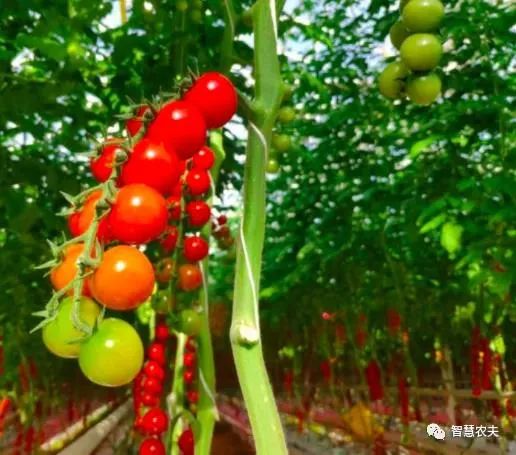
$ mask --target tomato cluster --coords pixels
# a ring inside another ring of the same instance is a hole
[[[146,438],[140,443],[139,455],[160,454],[165,454],[165,448],[160,437],[166,432],[168,425],[168,416],[160,407],[164,393],[164,388],[166,377],[167,342],[170,338],[170,331],[165,321],[159,321],[155,328],[155,340],[147,347],[147,358],[142,368],[138,374],[133,384],[133,403],[136,417],[134,424],[134,429]]]
[[[420,105],[429,105],[437,99],[441,92],[442,85],[440,77],[434,72],[440,61],[443,53],[441,40],[435,33],[438,29],[444,16],[444,7],[440,0],[401,0],[401,18],[391,27],[389,35],[392,43],[400,52],[400,59],[390,63],[382,72],[379,77],[379,90],[386,98],[397,99],[406,96],[413,102]]]
[[[139,105],[126,123],[126,136],[107,139],[90,161],[90,169],[98,185],[71,199],[72,204],[68,218],[68,227],[73,238],[60,248],[54,248],[57,256],[49,277],[56,293],[47,307],[49,314],[43,325],[43,341],[51,352],[65,358],[78,358],[80,367],[86,377],[97,384],[113,387],[129,384],[141,370],[146,377],[140,402],[147,406],[160,402],[153,394],[161,391],[159,381],[164,379],[164,353],[158,332],[156,342],[148,349],[148,359],[142,369],[144,350],[140,336],[130,324],[118,318],[103,318],[102,307],[116,311],[130,311],[158,298],[166,302],[161,312],[170,312],[175,296],[158,289],[160,283],[179,291],[190,292],[198,290],[204,281],[199,263],[209,254],[208,240],[199,232],[211,219],[211,209],[207,199],[212,189],[210,170],[215,162],[215,152],[206,145],[207,130],[221,127],[231,119],[237,108],[237,95],[233,84],[222,74],[209,72],[195,79],[180,99],[169,100],[159,105]],[[176,317],[178,329],[191,336],[196,336],[201,330],[200,315],[188,307]],[[159,435],[167,414],[153,408],[142,416],[146,434]],[[164,255],[174,255],[174,259],[167,257],[155,268],[146,253],[156,243]],[[157,450],[155,441],[145,443],[151,450]],[[194,392],[189,394],[192,402],[196,401]],[[174,280],[177,286],[167,285]]]

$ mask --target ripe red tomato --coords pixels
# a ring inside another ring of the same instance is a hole
[[[171,220],[175,221],[179,221],[181,217],[181,196],[174,196],[176,195],[168,197],[166,201],[169,212],[169,216]]]
[[[96,207],[102,195],[102,190],[96,190],[90,194],[86,200],[82,209],[79,213],[77,224],[77,231],[80,235],[87,231],[96,216]],[[110,231],[107,216],[103,216],[99,222],[97,232],[97,238],[102,242],[107,244],[110,240]]]
[[[184,256],[188,262],[194,262],[199,261],[203,259],[208,255],[209,249],[209,245],[207,241],[203,238],[196,235],[185,237],[184,242]]]
[[[65,248],[62,261],[55,267],[51,270],[50,277],[51,282],[55,290],[58,291],[67,286],[75,277],[78,272],[77,262],[84,249],[84,243],[76,243]],[[83,296],[90,296],[91,294],[90,290],[91,278],[87,277],[84,281],[83,290]],[[70,289],[67,293],[67,295],[73,295],[73,289]]]
[[[191,158],[195,153],[199,151],[204,144],[206,139],[206,123],[200,111],[193,104],[183,101],[171,101],[164,106],[158,113],[156,118],[149,126],[146,136],[159,142],[164,142],[167,148],[173,148],[181,159],[185,160]]]
[[[196,391],[187,391],[186,394],[187,399],[190,403],[195,404],[198,402],[199,398],[199,393]]]
[[[211,169],[215,161],[215,155],[212,149],[207,146],[203,146],[193,157],[193,163],[194,167],[207,170]]]
[[[142,139],[135,146],[127,161],[124,165],[121,174],[121,181],[122,185],[135,184],[139,183],[144,184],[154,189],[164,195],[168,194],[171,187],[176,184],[180,176],[180,170],[179,161],[175,153],[172,149],[165,149],[165,145],[146,139]]]
[[[191,195],[196,196],[201,195],[205,193],[210,189],[211,185],[211,179],[207,171],[203,169],[196,168],[192,168],[188,173],[186,177],[186,185]]]
[[[120,245],[107,250],[104,254],[101,263],[93,275],[91,282],[92,292],[96,300],[111,309],[120,311],[133,309],[150,297],[153,291],[155,282],[154,271],[152,265],[146,256],[136,248],[124,245]]]
[[[165,455],[166,453],[165,448],[161,440],[154,438],[148,438],[143,440],[139,448],[139,455]]]
[[[175,248],[177,244],[179,232],[176,226],[168,226],[165,233],[165,237],[161,240],[160,244],[162,249],[165,253],[171,253]]]
[[[135,115],[136,116],[126,121],[126,127],[128,132],[131,137],[136,135],[139,131],[142,126],[143,126],[143,122],[142,118],[145,114],[145,112],[149,109],[148,106],[140,106],[136,111]]]
[[[154,377],[146,377],[143,382],[143,386],[142,387],[145,392],[156,395],[160,395],[163,389],[163,386],[162,381]]]
[[[194,455],[194,448],[195,446],[194,435],[191,429],[189,428],[184,430],[178,440],[178,445],[183,455]]]
[[[236,112],[238,103],[237,93],[231,81],[222,74],[215,72],[208,72],[199,77],[185,95],[184,99],[194,104],[200,110],[206,121],[208,128],[217,128],[221,127],[229,121]]]
[[[188,218],[189,225],[192,227],[201,227],[209,221],[211,216],[211,210],[208,204],[203,201],[200,200],[196,201],[190,201],[186,206],[185,210],[187,214]]]
[[[181,177],[177,183],[173,186],[170,192],[170,196],[180,198],[183,192],[183,187],[184,181],[183,183],[183,178]],[[184,174],[184,169],[181,174],[182,175]],[[184,163],[184,162],[185,161],[181,162]]]
[[[195,352],[186,352],[184,355],[183,360],[184,367],[191,368],[195,365],[196,360],[196,356]]]
[[[190,369],[185,369],[183,373],[183,378],[185,383],[187,384],[191,384],[193,381],[195,377],[195,371]]]
[[[170,336],[170,332],[168,327],[166,323],[164,322],[160,322],[156,325],[155,330],[155,336],[156,340],[163,342],[166,342]]]
[[[80,215],[80,212],[74,212],[68,216],[67,221],[69,231],[72,237],[76,237],[80,235],[81,233],[80,234],[78,223]]]
[[[178,272],[178,283],[180,289],[186,292],[195,290],[199,288],[202,284],[202,275],[200,270],[198,266],[193,264],[184,264],[179,267]]]
[[[185,345],[185,351],[195,353],[196,351],[196,344],[193,337],[191,336],[189,336]],[[187,310],[185,311],[189,311],[191,310]]]
[[[220,215],[217,219],[218,224],[221,226],[225,225],[227,222],[227,216],[225,215]]]
[[[162,195],[155,190],[143,184],[132,184],[122,188],[118,193],[109,215],[109,224],[112,237],[121,242],[131,244],[143,244],[155,239],[161,235],[167,227],[168,217],[166,202]]]
[[[172,275],[174,268],[174,261],[169,258],[164,258],[156,265],[155,272],[156,280],[160,283],[166,283],[170,281],[172,277]]]
[[[102,148],[99,156],[90,161],[90,169],[95,179],[99,182],[104,182],[108,180],[113,170],[114,160],[116,150],[119,148],[119,144],[123,142],[122,139],[114,138],[110,138],[106,140],[106,145]]]
[[[166,362],[165,347],[162,343],[154,342],[149,345],[149,346],[147,350],[147,355],[148,359],[156,361],[159,364],[163,366]]]
[[[165,377],[165,372],[164,370],[160,364],[154,360],[149,360],[145,363],[143,371],[149,377],[155,378],[160,381],[163,381]]]
[[[145,406],[152,407],[158,406],[159,404],[159,396],[150,392],[146,391],[142,391],[138,397],[141,404]]]
[[[168,419],[166,413],[162,410],[158,408],[152,408],[146,412],[146,413],[143,417],[143,426],[147,434],[152,435],[159,435],[165,432],[167,428],[168,423]]]

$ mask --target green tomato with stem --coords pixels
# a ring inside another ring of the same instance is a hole
[[[144,353],[143,345],[139,335],[129,323],[117,318],[109,318],[103,320],[99,325],[97,331],[82,344],[79,356],[79,366],[85,376],[91,381],[96,384],[109,387],[118,387],[131,383],[141,369],[143,363]]]
[[[436,30],[439,26],[444,16],[444,7],[440,0],[411,0],[402,11],[402,21],[407,30],[414,32],[430,32]]]
[[[378,81],[380,93],[387,98],[394,99],[401,98],[404,93],[405,87],[405,82],[409,74],[409,70],[401,61],[396,61],[387,65],[380,75]]]
[[[81,347],[80,340],[85,338],[86,334],[74,327],[72,320],[73,304],[73,296],[64,298],[60,305],[56,317],[49,323],[43,327],[42,332],[43,341],[48,350],[57,356],[65,358],[78,358]],[[82,322],[93,328],[101,311],[99,306],[92,299],[85,297],[81,297],[79,309],[79,317]]]
[[[418,76],[416,76],[410,79],[407,86],[407,94],[410,100],[415,103],[421,105],[428,105],[434,102],[440,95],[442,87],[441,79],[434,73]]]
[[[400,49],[401,58],[404,64],[410,69],[414,71],[429,71],[435,68],[438,64],[442,56],[442,45],[440,40],[434,34],[420,33],[412,35],[405,39]]]

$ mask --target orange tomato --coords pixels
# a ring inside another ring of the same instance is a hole
[[[51,282],[55,290],[59,291],[68,285],[76,276],[78,272],[77,262],[84,249],[84,243],[76,243],[65,248],[64,252],[64,256],[60,264],[53,268],[50,275]],[[82,294],[85,296],[91,296],[90,287],[90,278],[86,278],[84,282],[83,290]],[[67,292],[67,295],[73,295],[73,288]]]
[[[101,263],[93,275],[91,282],[92,293],[95,299],[108,308],[121,311],[134,309],[149,298],[152,294],[155,283],[155,278],[153,266],[146,256],[136,248],[125,245],[120,245],[107,250],[104,254]]]

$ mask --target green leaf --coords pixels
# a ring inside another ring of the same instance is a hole
[[[448,222],[443,225],[441,233],[441,244],[445,250],[447,250],[449,254],[453,255],[455,253],[461,248],[461,244],[463,229],[461,226],[453,222]]]
[[[422,153],[427,150],[430,146],[442,138],[440,135],[432,135],[425,139],[419,141],[413,144],[409,150],[409,154],[412,159],[416,158]]]
[[[429,221],[424,225],[423,225],[419,231],[420,234],[424,234],[433,230],[437,228],[443,224],[446,221],[447,215],[443,213],[438,215]]]

